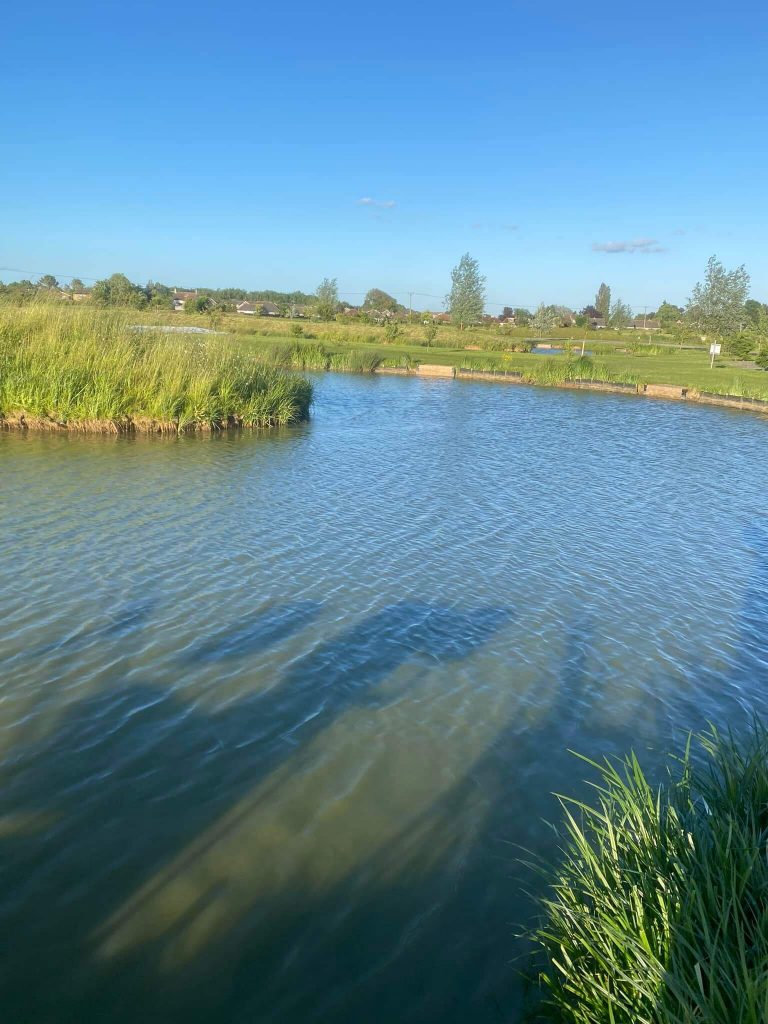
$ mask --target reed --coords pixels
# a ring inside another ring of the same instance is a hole
[[[292,423],[307,418],[312,399],[312,387],[308,381],[260,364],[255,358],[234,351],[228,338],[209,334],[170,334],[132,329],[128,311],[60,308],[39,304],[22,307],[0,306],[0,423],[5,426],[120,432],[125,431],[174,432],[217,429],[229,426],[267,426]]]
[[[757,722],[744,744],[713,730],[690,745],[661,787],[651,786],[634,755],[619,764],[588,762],[600,773],[593,805],[563,798],[565,818],[563,860],[544,906],[544,919],[535,936],[547,962],[541,976],[554,1019],[564,1024],[766,1024],[768,1008],[768,732]]]

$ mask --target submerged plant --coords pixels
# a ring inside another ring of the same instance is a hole
[[[601,775],[594,805],[562,798],[565,817],[563,859],[544,907],[544,920],[534,935],[547,960],[542,976],[549,1004],[561,1024],[763,1024],[768,1018],[768,732],[756,724],[745,745],[713,731],[698,740],[696,760],[688,749],[664,785],[656,788],[649,782],[634,755],[619,765],[590,763]]]

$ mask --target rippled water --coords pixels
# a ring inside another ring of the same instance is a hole
[[[553,791],[576,793],[585,770],[567,748],[597,757],[635,747],[650,766],[660,766],[669,745],[708,720],[742,725],[751,709],[764,710],[768,668],[767,423],[751,416],[610,396],[474,383],[323,375],[311,424],[268,434],[168,440],[0,435],[0,771],[0,932],[6,950],[0,968],[2,1019],[15,1022],[481,1022],[519,1020],[518,933],[532,910],[521,890],[536,883],[518,863],[519,846],[552,856]]]

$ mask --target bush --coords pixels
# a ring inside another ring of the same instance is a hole
[[[753,338],[745,334],[741,334],[731,338],[727,339],[724,345],[724,354],[740,360],[746,360],[750,359],[754,346]]]
[[[400,328],[397,322],[388,319],[384,326],[384,337],[386,343],[391,343],[396,340],[400,333]]]
[[[768,732],[756,723],[745,745],[712,731],[697,742],[698,761],[687,751],[662,787],[652,787],[633,754],[620,764],[588,762],[600,773],[595,806],[565,799],[564,859],[544,906],[544,919],[535,937],[547,960],[541,976],[550,1006],[561,1024],[695,1024],[762,1024],[768,1005],[768,873]]]
[[[292,324],[290,327],[290,334],[297,338],[303,336],[303,328],[301,324]]]
[[[423,333],[426,346],[430,347],[435,340],[438,332],[438,324],[431,320],[423,323]]]

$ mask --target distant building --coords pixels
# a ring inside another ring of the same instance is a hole
[[[194,301],[198,296],[197,291],[190,291],[174,290],[172,296],[173,310],[179,312],[184,311],[186,302]]]
[[[244,300],[237,303],[235,308],[237,313],[245,315],[260,315],[276,317],[280,315],[280,309],[278,305],[273,302],[265,301],[259,301],[253,302]]]

